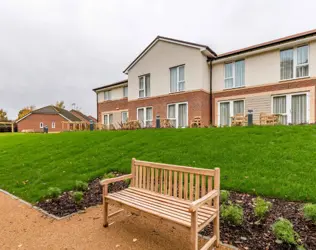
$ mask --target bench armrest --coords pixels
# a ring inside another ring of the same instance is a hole
[[[200,207],[210,200],[211,200],[219,195],[219,194],[218,190],[212,190],[201,198],[191,203],[189,208],[189,212],[194,212]]]
[[[125,175],[114,178],[105,179],[100,181],[100,183],[102,186],[106,185],[120,181],[122,181],[128,179],[132,179],[133,177],[133,175],[132,174],[128,174],[126,175]]]

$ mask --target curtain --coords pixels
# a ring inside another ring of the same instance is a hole
[[[146,125],[147,127],[151,127],[152,125],[153,116],[152,112],[152,108],[146,108]]]
[[[176,92],[177,90],[177,68],[171,68],[170,71],[170,92]]]
[[[297,47],[297,64],[296,73],[296,77],[304,77],[309,75],[308,55],[308,46]]]
[[[140,77],[139,80],[139,97],[144,97],[144,93],[145,95],[144,90],[144,77]]]
[[[145,94],[146,97],[150,96],[150,75],[146,75],[145,78],[145,86],[146,96]]]
[[[185,84],[184,77],[184,66],[179,66],[179,91],[184,91],[184,82]]]
[[[291,106],[292,112],[292,124],[298,124],[305,123],[307,122],[306,117],[306,113],[307,105],[306,100],[306,96],[305,94],[303,95],[296,95],[292,96],[292,102],[291,100],[292,108]]]
[[[273,97],[273,113],[279,115],[279,122],[284,125],[287,124],[287,120],[286,101],[286,96],[279,96],[277,97]]]
[[[171,105],[168,105],[168,118],[170,121],[173,127],[176,127],[176,108],[175,104]]]
[[[144,109],[142,108],[140,109],[138,109],[137,113],[138,111],[138,121],[140,121],[142,128],[144,125]]]
[[[293,49],[287,49],[289,50],[285,50],[281,51],[280,56],[280,60],[281,76],[281,80],[290,79],[294,78],[293,77]]]
[[[229,126],[230,122],[230,103],[228,102],[226,103],[220,103],[220,126]]]
[[[178,127],[183,128],[183,127],[187,127],[188,126],[187,121],[187,104],[179,104],[178,107]]]
[[[235,62],[235,87],[240,87],[245,85],[245,62],[244,60],[240,60]]]
[[[244,115],[244,101],[242,100],[238,101],[234,101],[233,104],[233,113],[234,111],[233,115],[241,114]]]
[[[228,63],[230,64],[225,64],[225,88],[232,88],[233,86],[233,63]]]

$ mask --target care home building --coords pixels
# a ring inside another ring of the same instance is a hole
[[[231,126],[231,117],[237,114],[247,114],[248,110],[252,110],[254,115],[254,123],[259,123],[259,117],[260,113],[279,114],[279,123],[288,124],[315,123],[316,107],[315,91],[316,81],[316,30],[301,33],[219,55],[206,45],[198,44],[159,36],[150,43],[144,50],[123,72],[129,76],[127,80],[93,89],[97,95],[97,104],[98,122],[108,125],[131,120],[139,120],[143,126],[156,126],[155,122],[157,114],[163,119],[168,119],[176,127],[187,127],[196,116],[201,117],[203,125]]]

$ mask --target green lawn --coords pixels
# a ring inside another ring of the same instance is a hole
[[[283,198],[291,200],[316,201],[316,126],[278,126],[276,127],[259,127],[247,128],[243,127],[200,129],[177,129],[126,131],[92,132],[79,132],[55,134],[0,134],[0,188],[4,189],[31,202],[35,202],[46,195],[49,187],[55,186],[64,190],[71,189],[77,180],[87,181],[113,170],[130,173],[130,163],[132,156],[138,159],[205,168],[221,168],[221,188]]]

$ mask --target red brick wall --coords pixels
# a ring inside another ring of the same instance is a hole
[[[204,125],[210,125],[210,94],[203,91],[192,91],[188,92],[173,94],[166,95],[158,97],[148,98],[141,99],[128,102],[129,118],[131,120],[137,120],[137,108],[142,107],[146,107],[150,106],[153,107],[153,126],[155,126],[156,115],[160,115],[161,119],[167,118],[167,104],[182,102],[188,102],[188,117],[189,125],[195,116],[201,116]]]
[[[57,132],[62,131],[62,121],[66,121],[66,119],[65,119],[59,115],[37,114],[31,114],[17,124],[19,133],[23,130],[30,129],[35,131],[36,132],[41,132],[44,130],[40,128],[40,122],[43,122],[44,126],[47,125],[48,127],[49,132]],[[55,123],[55,129],[52,128],[52,124],[53,120]]]
[[[213,93],[212,98],[212,106],[213,108],[212,113],[213,123],[215,120],[215,99],[221,97],[225,97],[241,95],[247,95],[257,93],[261,93],[273,91],[284,90],[296,88],[300,88],[312,86],[316,86],[316,78],[307,78],[309,79],[291,80],[274,84],[264,85],[256,87],[243,88],[230,90],[225,90],[217,93]],[[316,115],[316,108],[315,110],[315,117]],[[316,105],[316,99],[315,101],[315,107]]]
[[[101,113],[103,112],[110,111],[126,109],[128,109],[128,99],[126,98],[121,98],[123,99],[115,100],[111,100],[102,102],[97,104],[97,116],[98,122],[100,122],[102,121],[101,117]]]

